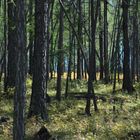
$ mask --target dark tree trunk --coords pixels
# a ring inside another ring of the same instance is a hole
[[[122,24],[122,18],[119,20],[118,18],[118,23],[117,30],[116,42],[115,49],[116,49],[114,53],[115,53],[114,56],[114,77],[113,81],[114,79],[113,84],[113,93],[115,93],[116,87],[116,82],[117,68],[117,63],[119,60],[118,51],[119,53],[119,48],[120,36],[121,28],[120,28]],[[120,11],[119,13],[119,8],[118,10],[118,16],[119,18]]]
[[[53,53],[54,47],[53,49],[54,45],[53,42],[54,44],[54,22],[53,17],[50,21],[50,24],[51,28],[50,26],[51,30],[50,28],[51,32],[50,45],[50,60],[49,58],[50,64],[50,68],[49,66],[50,70],[50,78],[52,79],[53,78],[54,66],[54,60]],[[52,11],[52,15],[53,13],[53,4],[51,7],[52,9],[51,8]]]
[[[104,0],[104,65],[105,79],[105,80],[106,85],[108,83],[110,78],[109,77],[109,68],[108,53],[108,28],[107,13],[107,3],[108,5],[107,0]]]
[[[52,54],[53,56],[53,40],[54,36],[52,30],[53,32],[53,20],[51,20],[51,40],[50,53],[50,79],[53,79],[53,71],[54,73],[53,68],[54,62],[53,58]]]
[[[93,14],[95,13],[95,7],[94,9],[95,5],[94,2],[95,4],[94,0],[91,0],[91,51],[93,51],[92,56],[93,54],[92,58],[93,56],[92,64],[93,62],[93,70],[91,74],[93,75],[91,75],[94,82],[96,79],[96,55],[95,50],[96,52],[95,39],[96,31],[97,17],[98,15]]]
[[[34,1],[30,0],[29,5],[29,20],[30,24],[29,39],[29,47],[28,45],[29,49],[29,74],[32,75],[33,71],[33,56],[34,42],[34,35],[32,34],[34,34],[32,29],[31,28],[33,25],[33,2]]]
[[[26,69],[26,54],[25,47],[25,27],[24,6],[24,0],[17,0],[16,3],[16,35],[15,33],[17,39],[16,46],[17,50],[17,54],[16,77],[15,89],[14,102],[14,111],[13,128],[13,140],[24,140],[24,136],[25,130],[24,126],[25,110],[25,95],[26,91],[25,87],[26,75],[25,77]]]
[[[29,117],[33,116],[34,115],[41,115],[42,120],[43,119],[47,119],[46,104],[46,55],[47,41],[46,37],[47,29],[47,18],[48,2],[47,0],[40,2],[40,0],[36,0],[35,3],[35,36],[34,55],[34,63],[33,76],[32,91],[30,107],[29,112]]]
[[[48,4],[47,17],[48,22],[47,27],[47,42],[46,55],[47,56],[46,59],[46,66],[47,64],[46,73],[46,84],[49,78],[49,74],[50,70],[49,66],[50,68],[50,63],[49,65],[50,61],[49,62],[50,58],[49,56],[50,44],[50,27],[49,29],[50,25],[50,21],[51,15],[50,16],[51,12],[50,14],[51,8],[50,0],[48,0]],[[47,85],[46,86],[47,88]]]
[[[135,74],[134,74],[136,77],[138,82],[139,80],[139,38],[138,31],[139,33],[139,29],[138,25],[139,27],[138,18],[139,20],[138,15],[138,10],[139,12],[138,8],[139,10],[138,4],[138,0],[134,0],[134,9],[135,7],[134,12],[134,22],[133,20],[134,32],[133,30],[134,34],[133,42],[134,40],[133,45],[135,48]]]
[[[82,5],[81,0],[78,0],[78,14],[79,12],[78,19],[78,32],[79,40],[81,41],[81,45],[83,43],[82,39],[83,41],[82,34]],[[78,45],[77,54],[77,79],[80,79],[78,80],[82,79],[82,69],[81,58],[82,60],[81,55],[81,51],[79,46]]]
[[[74,55],[73,53],[74,57],[74,63],[73,61],[74,65],[74,73],[73,77],[74,75],[74,80],[76,80],[76,38],[74,38],[74,45],[73,43],[74,51]]]
[[[96,101],[96,99],[93,86],[93,75],[94,63],[93,65],[94,56],[95,46],[92,46],[89,58],[89,62],[88,73],[88,88],[87,99],[85,111],[87,115],[90,115],[90,105],[91,95],[93,95],[93,98],[94,108],[96,112],[98,109]],[[94,27],[95,29],[93,31],[95,32],[92,34],[95,34],[96,29],[97,18],[98,16],[99,0],[97,0],[96,11],[94,19],[95,24],[94,22]],[[94,43],[95,41],[95,35],[93,35]],[[92,5],[94,3],[92,2],[93,0],[91,2]]]
[[[13,3],[9,0],[8,1],[8,65],[7,70],[8,68],[7,73],[7,78],[6,82],[7,80],[6,88],[10,87],[14,87],[15,85],[16,69],[17,58],[16,55],[17,55],[16,48],[16,37],[14,37],[16,32],[15,23],[14,24],[15,20],[16,16],[15,17],[16,12],[16,8],[14,3]]]
[[[129,45],[128,32],[128,14],[129,0],[124,0],[122,1],[123,13],[123,39],[124,51],[124,55],[123,70],[123,90],[128,90],[126,91],[131,92],[133,91],[133,87],[130,73],[130,49]]]
[[[59,22],[60,22],[59,29],[59,33],[58,48],[59,51],[58,58],[57,73],[57,89],[56,98],[59,102],[61,99],[61,81],[62,79],[61,78],[63,70],[63,55],[62,51],[63,47],[63,32],[64,28],[63,30],[64,26],[63,19],[64,14],[63,11],[62,6],[60,6],[60,13]]]
[[[72,53],[73,39],[75,38],[73,38],[71,30],[69,32],[69,46],[70,44],[69,48],[69,52],[68,65],[67,77],[66,82],[65,94],[65,98],[67,98],[68,94],[69,82],[69,81],[71,77],[71,67],[72,57]]]
[[[7,14],[6,9],[7,11],[7,5],[6,0],[4,0],[4,52],[5,50],[4,55],[4,90],[6,93],[7,87],[7,19],[6,21],[7,17]]]
[[[103,58],[103,54],[104,56],[103,51],[103,27],[102,20],[101,7],[101,0],[99,3],[99,38],[100,52],[100,80],[103,80],[103,76],[104,68],[103,63],[104,65]]]

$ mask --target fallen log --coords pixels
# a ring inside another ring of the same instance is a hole
[[[78,100],[83,99],[91,98],[92,99],[93,98],[93,94],[87,94],[87,92],[82,92],[78,93],[69,93],[68,96],[73,98],[80,99]],[[107,100],[107,98],[101,95],[96,96],[98,95],[94,96],[96,97],[96,100],[100,100],[104,102],[108,101]]]

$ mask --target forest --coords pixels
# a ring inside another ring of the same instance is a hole
[[[140,0],[0,0],[0,140],[140,140]]]

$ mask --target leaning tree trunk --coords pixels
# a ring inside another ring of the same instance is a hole
[[[13,140],[24,140],[24,136],[25,130],[24,126],[25,110],[25,91],[26,93],[25,87],[26,75],[25,77],[26,69],[26,56],[25,51],[26,47],[25,46],[25,27],[24,20],[25,22],[24,11],[24,0],[17,0],[16,3],[16,32],[15,36],[17,39],[16,45],[17,51],[17,55],[16,78],[15,88],[14,103],[14,113],[13,130]]]
[[[129,0],[124,0],[122,1],[123,13],[123,39],[124,51],[124,55],[123,70],[123,90],[128,90],[126,91],[131,92],[133,91],[133,87],[131,79],[130,70],[130,49],[128,35],[128,14]]]
[[[36,0],[35,3],[35,36],[34,55],[34,63],[33,76],[32,91],[30,107],[29,112],[29,117],[36,115],[36,116],[41,115],[42,120],[43,119],[47,119],[46,104],[46,100],[45,102],[46,96],[46,55],[47,41],[46,37],[47,29],[47,14],[48,4],[48,0],[47,0],[40,2],[40,0]]]

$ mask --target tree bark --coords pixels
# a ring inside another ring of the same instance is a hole
[[[126,91],[131,92],[133,91],[133,87],[131,78],[130,69],[130,49],[128,35],[128,14],[129,0],[124,0],[122,1],[123,13],[123,41],[124,51],[124,55],[123,70],[123,90],[128,90]]]
[[[59,25],[59,35],[58,44],[58,48],[59,52],[58,57],[57,72],[57,89],[56,98],[59,102],[61,99],[61,83],[62,79],[61,78],[63,70],[63,51],[62,53],[63,45],[63,32],[64,28],[63,17],[64,15],[63,10],[61,4],[60,6],[60,13],[59,17],[60,15],[59,20],[60,24]]]
[[[88,76],[88,88],[87,99],[86,103],[85,112],[87,115],[90,115],[90,105],[91,95],[93,95],[94,110],[97,111],[98,109],[95,95],[93,85],[93,72],[94,66],[93,62],[94,58],[93,59],[95,51],[95,47],[96,46],[92,46],[89,58],[89,62],[88,73],[89,78]],[[96,28],[97,17],[98,17],[99,0],[97,0],[96,11],[94,19],[95,22],[94,25],[95,26],[93,31],[91,32],[95,32],[92,34],[95,34]],[[93,39],[94,39],[93,41],[95,42],[95,35],[93,35]],[[93,0],[91,2],[91,4],[93,4]],[[95,45],[95,43],[93,44]]]
[[[31,17],[33,17],[33,1],[31,0],[29,2],[29,20],[30,24],[29,37],[29,47],[28,45],[29,49],[29,74],[32,75],[33,73],[33,56],[34,42],[34,32],[32,28],[33,24],[33,20],[35,20]]]
[[[36,116],[40,115],[43,120],[47,119],[46,102],[46,57],[47,59],[46,55],[47,41],[46,37],[47,31],[47,23],[48,25],[47,16],[48,4],[48,0],[43,0],[45,1],[40,2],[40,0],[36,0],[35,3],[35,36],[34,55],[34,63],[33,76],[32,91],[30,107],[29,112],[29,117],[36,115]]]
[[[16,46],[17,50],[17,54],[16,77],[15,91],[14,100],[14,111],[13,128],[13,140],[24,140],[25,129],[24,125],[25,113],[25,96],[26,90],[25,86],[26,78],[26,53],[25,48],[26,50],[25,43],[25,24],[24,4],[24,0],[17,0],[16,3],[16,34],[15,34],[17,39]]]
[[[83,42],[82,33],[82,5],[81,0],[78,0],[78,35],[82,45]],[[77,79],[81,80],[82,78],[82,69],[81,58],[82,60],[81,55],[81,51],[79,46],[78,45],[77,54]]]
[[[109,77],[109,67],[108,52],[108,28],[107,13],[107,3],[108,5],[107,0],[104,0],[104,65],[105,79],[105,83],[107,84],[108,83],[110,78]]]
[[[16,41],[17,43],[16,37],[14,37],[16,33],[15,21],[16,19],[16,8],[14,3],[9,0],[8,1],[8,57],[7,72],[7,77],[6,90],[9,87],[14,87],[15,85],[16,70],[17,56],[16,58],[17,53],[16,46]]]
[[[96,46],[95,39],[96,31],[97,17],[99,15],[95,15],[95,5],[94,2],[95,4],[94,0],[91,0],[91,15],[90,13],[91,17],[91,49],[93,57],[92,55],[93,58],[92,59],[93,63],[92,61],[93,65],[93,67],[92,76],[91,74],[93,81],[96,81],[96,55],[95,50],[96,52]],[[99,11],[96,12],[97,14],[98,12]]]
[[[104,68],[103,63],[104,65],[103,58],[103,54],[104,56],[103,52],[104,54],[103,49],[103,27],[102,20],[101,7],[101,0],[99,3],[99,38],[100,52],[100,80],[104,80],[103,79],[104,74],[103,76],[104,72]]]

